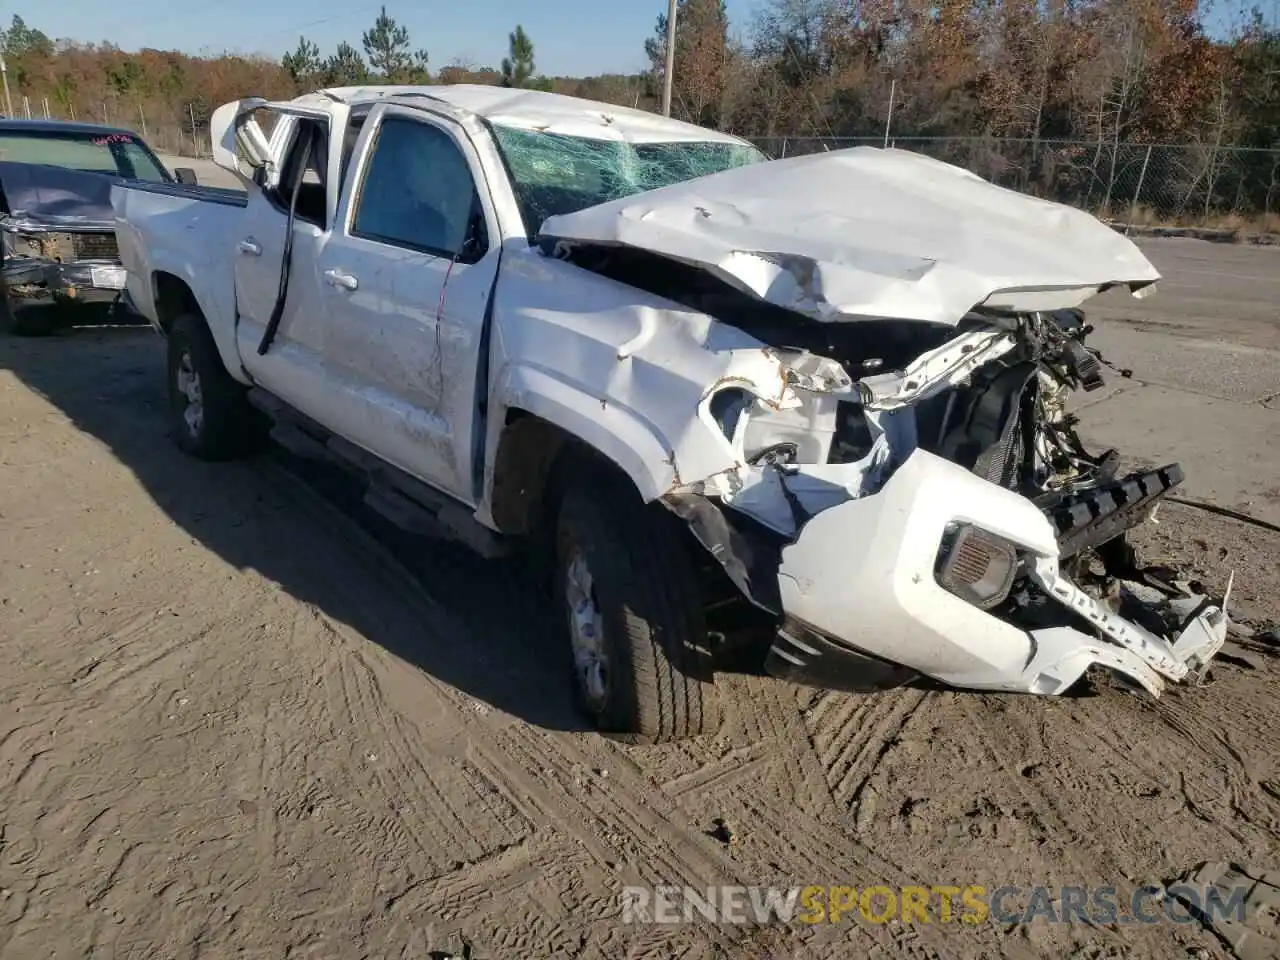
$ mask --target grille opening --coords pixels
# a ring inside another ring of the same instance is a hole
[[[118,260],[118,248],[115,235],[106,233],[84,233],[72,235],[72,248],[76,259],[95,259]]]

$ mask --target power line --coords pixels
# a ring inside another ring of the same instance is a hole
[[[316,20],[298,24],[285,30],[275,30],[260,36],[264,37],[273,37],[286,32],[294,32],[321,25],[358,14],[367,12],[384,5],[380,0],[376,1],[327,17]]]
[[[256,35],[257,41],[300,31],[370,11],[383,5],[381,0],[375,1],[325,17],[296,24]],[[204,10],[225,14],[225,7],[211,2],[195,8],[187,7],[183,11],[162,18],[140,21],[134,25],[134,30],[141,28],[152,28],[191,18],[194,13]],[[131,31],[126,27],[122,32],[126,35]]]

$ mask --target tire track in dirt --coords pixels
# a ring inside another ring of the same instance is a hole
[[[1173,731],[1203,758],[1202,771],[1214,770],[1222,778],[1216,795],[1208,792],[1197,798],[1189,794],[1186,775],[1178,777],[1177,788],[1192,811],[1203,817],[1204,805],[1225,807],[1223,814],[1210,819],[1229,833],[1244,849],[1263,850],[1280,834],[1280,798],[1265,786],[1274,782],[1277,750],[1280,745],[1273,740],[1258,742],[1259,730],[1266,728],[1265,718],[1257,716],[1252,697],[1226,698],[1219,689],[1203,688],[1164,697],[1148,706],[1164,726]],[[1217,683],[1246,687],[1256,684],[1253,674],[1233,671]],[[1205,706],[1219,706],[1217,723],[1205,723]],[[1209,780],[1202,772],[1201,782]],[[1267,677],[1257,678],[1265,684]]]
[[[420,883],[396,895],[387,905],[387,924],[395,924],[408,917],[427,915],[453,930],[465,929],[482,940],[494,957],[547,955],[560,951],[575,953],[585,942],[589,925],[617,916],[618,908],[606,884],[584,890],[584,880],[591,877],[595,868],[590,853],[564,838],[528,841],[506,849],[480,862],[468,864],[444,876]]]
[[[924,703],[928,694],[919,690],[904,690],[868,695],[854,695],[825,690],[804,718],[834,799],[841,804],[856,808],[861,791],[872,776],[902,730]]]
[[[705,760],[695,769],[662,782],[660,786],[667,795],[676,800],[693,793],[710,792],[720,792],[734,787],[745,781],[756,781],[763,777],[762,769],[771,765],[773,760],[769,753],[767,744],[762,741],[756,741],[745,746],[732,748],[724,757]]]
[[[483,780],[495,786],[525,821],[579,843],[608,874],[633,862],[633,882],[685,884],[701,888],[730,881],[732,863],[686,825],[672,819],[675,809],[657,810],[640,798],[653,791],[613,746],[602,741],[586,752],[573,734],[551,734],[491,713],[478,713],[467,697],[436,679],[379,653],[364,659],[363,666],[378,678],[409,671],[412,687],[431,689],[434,699],[449,704],[447,723],[433,725],[436,746],[465,741],[465,754]],[[430,624],[440,621],[440,612],[407,570],[343,512],[313,493],[295,493],[295,504],[343,541],[345,561],[376,571],[380,597],[348,596],[353,602],[378,603],[387,610],[388,590],[419,630],[432,633]],[[335,700],[356,725],[375,727],[400,771],[410,762],[405,734],[386,723],[387,704],[360,684],[352,685],[345,671],[343,691]],[[584,791],[579,774],[602,767],[611,770],[606,784]],[[385,796],[412,784],[399,771],[379,787]],[[420,815],[400,821],[415,830],[425,817]],[[350,585],[335,583],[332,588],[352,593]],[[426,849],[431,842],[419,834],[418,845]],[[366,640],[350,636],[357,648]],[[345,626],[333,625],[334,630],[345,634]]]
[[[0,837],[0,953],[113,956],[426,956],[466,935],[482,957],[923,957],[1038,955],[1167,957],[1197,944],[1152,931],[1061,933],[1039,941],[1028,931],[966,930],[961,938],[917,926],[800,928],[624,927],[616,895],[623,883],[895,883],[1012,873],[1048,881],[1112,882],[1122,866],[1145,877],[1189,851],[1274,855],[1273,696],[1261,674],[1151,707],[1011,699],[976,722],[953,695],[932,695],[911,711],[908,692],[869,697],[803,692],[774,680],[725,678],[738,703],[719,737],[642,750],[559,728],[551,648],[543,656],[541,613],[501,566],[461,560],[451,548],[420,542],[423,564],[405,557],[293,475],[272,476],[272,463],[196,466],[157,442],[164,396],[145,368],[101,339],[67,339],[44,353],[35,379],[74,416],[53,418],[16,449],[40,496],[19,494],[20,540],[0,551],[17,603],[0,611],[17,636],[0,697],[21,696],[22,711],[0,716],[0,785]],[[703,835],[715,814],[732,822],[740,842],[722,845]],[[75,373],[78,356],[87,370],[132,364],[106,387]],[[0,378],[34,424],[49,408]],[[1002,809],[967,819],[965,802],[990,794]],[[1064,809],[1027,835],[1023,807],[1038,816],[1053,801]],[[525,675],[483,682],[511,662]],[[1148,780],[1169,794],[1146,799]]]
[[[376,745],[373,751],[355,761],[360,767],[351,771],[355,783],[367,778],[378,794],[370,805],[390,812],[382,826],[390,832],[404,831],[423,855],[435,861],[438,869],[444,870],[455,861],[476,859],[506,839],[480,835],[480,831],[468,828],[462,817],[473,799],[466,790],[441,791],[442,776],[428,774],[408,740],[415,732],[384,695],[378,676],[383,664],[373,665],[356,646],[339,656],[335,679],[342,692],[330,698],[338,708],[336,726],[359,728],[366,739]],[[436,757],[443,774],[452,760]]]
[[[1062,854],[1077,876],[1086,876],[1097,868],[1096,853],[1086,841],[1094,829],[1092,824],[1071,814],[1050,782],[1043,786],[1023,775],[1022,769],[1011,758],[1026,758],[1026,747],[1016,748],[1009,741],[1026,729],[1014,712],[1024,706],[1015,699],[1008,702],[1009,710],[994,711],[990,708],[995,701],[993,697],[961,695],[955,699],[962,713],[977,735],[974,739],[988,763],[1002,773],[1007,786],[1024,800],[1048,832],[1066,838],[1062,842]]]
[[[279,794],[279,775],[283,762],[278,746],[274,742],[274,705],[269,702],[263,712],[258,751],[259,761],[256,782],[260,799],[253,802],[256,807],[255,841],[257,868],[261,876],[274,876],[278,868],[279,821],[276,806],[272,799]]]
[[[665,791],[688,796],[690,784],[706,784],[731,822],[741,825],[747,836],[733,854],[752,883],[839,885],[927,885],[853,835],[845,804],[838,801],[832,788],[850,779],[849,750],[838,748],[856,738],[866,755],[878,759],[925,698],[921,691],[906,691],[890,703],[827,691],[818,696],[817,709],[802,718],[796,687],[767,678],[733,678],[735,716],[728,737],[730,743],[749,742],[735,749],[749,758],[755,750],[764,760],[757,765],[748,761],[732,774],[726,758],[713,760],[662,785]],[[927,927],[905,940],[887,926],[860,925],[792,931],[801,938],[840,951],[890,950],[896,954],[927,959],[949,955],[942,935]],[[869,703],[881,721],[860,726],[856,720]],[[874,763],[864,764],[863,781],[874,773]]]
[[[1133,697],[1117,698],[1128,714],[1128,722],[1119,724],[1096,708],[1096,701],[1081,701],[1073,712],[1079,719],[1085,740],[1114,759],[1111,776],[1133,782],[1124,792],[1153,798],[1177,798],[1184,812],[1205,823],[1211,831],[1221,831],[1243,850],[1265,851],[1280,833],[1280,802],[1267,788],[1278,746],[1273,737],[1257,743],[1258,732],[1270,728],[1252,688],[1271,685],[1268,676],[1218,667],[1227,671],[1221,679],[1206,687],[1168,690],[1158,701]],[[1163,830],[1143,819],[1133,828],[1150,836],[1152,845],[1163,845]],[[1207,848],[1191,855],[1196,860],[1212,854]],[[1208,816],[1205,807],[1220,809],[1220,816]],[[1104,687],[1104,696],[1117,692]],[[1191,762],[1196,755],[1203,762]]]
[[[688,885],[699,888],[737,882],[735,865],[679,816],[670,803],[650,801],[648,783],[627,769],[626,762],[604,762],[579,750],[570,736],[547,733],[526,734],[523,729],[511,725],[498,734],[497,754],[489,754],[490,776],[503,779],[510,790],[541,794],[552,808],[556,828],[585,843],[581,822],[596,841],[585,846],[605,853],[600,866],[632,883]],[[608,778],[594,776],[593,769],[609,769]]]

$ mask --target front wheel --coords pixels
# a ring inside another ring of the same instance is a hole
[[[260,416],[247,402],[245,388],[229,377],[208,328],[202,319],[193,315],[183,315],[175,321],[168,335],[168,390],[172,434],[177,445],[186,453],[203,460],[225,460],[250,453],[261,435]]]
[[[15,336],[30,337],[47,336],[55,332],[59,325],[59,316],[55,305],[45,303],[26,305],[19,310],[6,290],[0,297],[0,332]]]
[[[569,488],[560,503],[556,541],[556,581],[569,636],[578,699],[601,731],[638,743],[669,741],[716,731],[719,715],[707,645],[704,611],[687,545],[679,538],[675,519],[658,505],[645,505],[623,484],[597,478],[595,482]]]

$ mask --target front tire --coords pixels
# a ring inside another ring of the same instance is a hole
[[[707,644],[704,609],[687,545],[679,538],[676,519],[657,505],[644,505],[627,484],[597,476],[591,481],[569,487],[561,501],[556,532],[556,583],[568,630],[578,699],[600,731],[635,743],[656,743],[711,733],[719,728],[719,713]]]
[[[24,310],[15,309],[12,299],[6,291],[0,298],[0,332],[8,335],[24,337],[37,337],[50,335],[59,327],[59,318],[57,308],[51,304],[39,304],[35,310],[29,306]]]
[[[205,322],[198,316],[187,314],[177,318],[168,334],[168,388],[172,436],[178,447],[195,458],[213,461],[230,459],[248,454],[254,449],[261,433],[260,417],[247,401],[245,388],[229,376]]]

